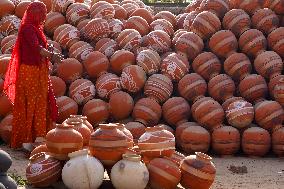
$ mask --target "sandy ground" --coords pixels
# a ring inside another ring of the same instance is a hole
[[[214,157],[213,161],[217,169],[217,173],[215,181],[211,189],[277,189],[284,189],[284,158],[279,158],[273,157],[258,158],[236,157]],[[25,168],[28,163],[27,159],[23,153],[14,151],[4,146],[0,146],[1,148],[9,153],[13,159],[13,164],[9,171],[10,173],[14,173],[21,176],[25,178]],[[101,189],[112,189],[111,184],[106,175],[106,179]],[[52,188],[66,188],[62,184],[58,184]],[[239,171],[232,168],[232,166],[239,167],[244,167]],[[24,186],[19,188],[24,189]],[[26,187],[30,189],[30,187]],[[180,189],[181,187],[177,187]]]

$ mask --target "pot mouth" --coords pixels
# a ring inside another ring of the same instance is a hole
[[[35,154],[29,158],[30,161],[34,161],[39,158],[42,157],[43,157],[47,154],[44,152],[40,152]]]
[[[204,160],[211,161],[212,159],[213,158],[208,155],[204,153],[200,152],[195,152],[197,158]]]
[[[56,128],[65,129],[75,128],[73,127],[75,126],[65,123],[61,124],[56,124]]]
[[[107,124],[99,124],[99,128],[108,129],[113,129],[118,127],[119,126],[113,123],[109,123]]]
[[[133,161],[137,161],[137,162],[141,160],[141,156],[137,154],[127,153],[126,153],[122,155],[122,158],[128,160]]]
[[[68,156],[70,158],[78,157],[79,156],[88,155],[88,149],[82,149],[80,150],[79,150],[69,153]]]

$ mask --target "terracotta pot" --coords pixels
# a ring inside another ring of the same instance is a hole
[[[8,56],[4,56],[0,57],[0,78],[4,78],[5,80],[5,75],[7,71],[9,65],[10,59],[11,61],[11,57],[10,55]]]
[[[10,114],[8,115],[1,120],[0,125],[0,138],[7,144],[9,144],[11,139],[12,128],[12,124],[13,116],[14,115]]]
[[[114,124],[100,124],[97,130],[93,133],[92,133],[89,145],[90,153],[101,161],[104,166],[111,167],[118,161],[122,158],[122,154],[124,154],[128,147],[127,137],[123,132],[119,130],[118,126]]]
[[[280,101],[279,103],[282,104],[280,103],[281,101],[281,95],[277,95],[277,94],[281,94],[281,90],[282,84],[284,81],[284,75],[278,75],[278,76],[271,78],[268,85],[270,96],[276,100],[277,101],[275,98],[276,95]],[[277,86],[277,89],[274,88]]]
[[[225,115],[224,111],[221,105],[216,101],[209,97],[204,97],[194,102],[191,109],[192,111],[192,115],[194,119],[195,120],[202,126],[210,130],[215,129],[213,128],[219,125],[223,122]]]
[[[143,88],[146,81],[146,74],[145,72],[140,66],[136,65],[131,65],[129,66],[124,68],[121,75],[120,79],[122,88],[126,89],[127,91],[135,93],[140,91]]]
[[[131,52],[127,50],[121,49],[122,50],[118,50],[111,56],[110,61],[111,69],[114,73],[119,74],[121,74],[123,69],[128,66],[131,65],[135,64],[135,58],[134,53]]]
[[[119,161],[115,164],[111,170],[111,174],[110,175],[113,186],[118,189],[131,189],[133,188],[142,189],[146,188],[146,186],[149,180],[149,173],[145,164],[141,162],[141,157],[140,155],[132,154],[123,154],[123,159]]]
[[[162,107],[163,113],[163,117],[166,121],[168,123],[171,125],[176,126],[185,122],[187,122],[188,119],[190,115],[190,107],[188,103],[184,98],[180,97],[172,97],[165,102]]]
[[[101,39],[96,43],[95,48],[96,51],[99,51],[109,58],[118,50],[118,46],[116,41],[112,39],[108,38],[103,38]]]
[[[175,135],[174,133],[176,141],[176,145],[180,150],[181,148],[181,135],[185,129],[191,126],[199,126],[198,123],[194,122],[187,122],[183,123],[177,126],[175,130]]]
[[[79,41],[75,43],[70,47],[69,52],[69,57],[74,58],[75,58],[79,61],[82,62],[86,60],[90,53],[94,51],[94,48],[88,43],[83,41]]]
[[[240,9],[233,9],[229,11],[224,15],[223,22],[222,22],[224,29],[230,30],[238,37],[244,32],[247,30],[249,30],[251,26],[251,21],[249,16],[244,10]]]
[[[15,15],[20,18],[23,18],[24,14],[28,7],[31,3],[31,1],[29,0],[25,0],[27,1],[21,1],[15,8]]]
[[[114,7],[108,2],[104,1],[99,1],[97,2],[91,6],[90,11],[90,16],[91,18],[95,18],[112,19],[114,17],[115,13]]]
[[[271,78],[276,77],[274,76],[280,75],[283,69],[283,63],[281,58],[276,52],[272,51],[265,51],[257,56],[254,61],[254,66],[256,70],[258,73],[259,74],[268,79]]]
[[[259,54],[266,50],[267,46],[267,42],[265,37],[262,32],[256,29],[249,29],[242,34],[239,39],[239,47],[243,53],[244,53],[250,57],[255,57]]]
[[[140,46],[141,40],[142,38],[140,34],[137,30],[133,29],[124,29],[118,36],[116,39],[116,41],[118,45],[121,49],[126,49],[124,50],[132,51],[132,49],[134,49]]]
[[[283,126],[279,126],[279,128],[272,133],[272,147],[273,151],[277,156],[282,157],[284,156],[284,152],[283,148],[284,144],[284,130]]]
[[[75,2],[72,0],[53,0],[52,3],[52,11],[55,12],[59,12],[65,14],[66,11],[68,7],[69,6],[73,3]]]
[[[148,34],[150,30],[150,26],[149,25],[145,19],[139,16],[131,16],[130,18],[126,20],[125,25],[124,24],[125,29],[133,29],[137,30],[140,34],[142,36],[143,36]]]
[[[229,30],[221,30],[217,32],[210,38],[209,45],[209,46],[213,53],[222,58],[226,58],[228,57],[237,51],[238,47],[238,41],[234,34]]]
[[[176,17],[172,12],[168,11],[162,11],[158,12],[156,15],[155,13],[154,20],[163,19],[168,20],[166,21],[170,22],[174,29],[176,25]]]
[[[235,0],[235,3],[238,8],[242,9],[248,13],[248,14],[252,16],[255,12],[262,8],[264,4],[264,1],[254,0],[243,1],[241,0]]]
[[[142,134],[144,134],[146,129],[144,128],[146,128],[142,123],[138,122],[127,122],[129,123],[125,124],[125,128],[130,131],[133,137],[134,143],[137,143],[138,141],[138,140]]]
[[[70,48],[72,45],[80,40],[80,33],[77,28],[69,24],[64,24],[62,25],[61,25],[55,29],[53,37],[54,41],[58,42],[62,47],[66,49],[66,48]]]
[[[110,19],[108,20],[107,20],[109,25],[110,35],[109,35],[110,37],[115,39],[125,28],[125,26],[123,22],[118,19]]]
[[[31,156],[30,158],[30,162],[27,167],[26,170],[26,175],[28,182],[34,186],[35,187],[45,187],[49,186],[57,181],[61,176],[62,167],[60,161],[55,159],[52,157],[43,152]]]
[[[59,97],[64,95],[66,91],[66,85],[64,81],[59,77],[55,76],[50,76],[50,78],[53,89],[55,97]]]
[[[152,13],[145,8],[139,8],[134,11],[133,12],[130,16],[130,17],[135,16],[139,16],[145,19],[149,25],[151,24],[154,19],[154,17]]]
[[[79,22],[83,20],[88,18],[90,13],[90,9],[88,5],[81,3],[74,3],[69,6],[68,7],[66,13],[66,18],[68,23],[76,26]]]
[[[257,29],[266,34],[268,34],[274,30],[279,27],[279,19],[275,13],[270,9],[266,8],[262,9],[261,9],[257,11],[256,11],[252,17],[252,26]]]
[[[59,115],[57,121],[59,123],[61,123],[71,115],[73,114],[77,114],[78,112],[78,105],[74,100],[69,97],[66,96],[56,97],[56,101],[58,108]]]
[[[183,27],[186,31],[190,31],[191,30],[191,26],[193,22],[196,17],[200,12],[198,11],[191,11],[193,12],[189,12],[184,20],[183,25]],[[175,44],[174,42],[173,44]]]
[[[235,81],[240,81],[244,78],[251,73],[252,67],[251,63],[248,57],[243,53],[235,53],[231,55],[224,61],[224,71]]]
[[[3,38],[1,42],[1,49],[0,49],[3,54],[12,54],[12,51],[16,42],[17,36],[15,35],[10,35],[8,36]]]
[[[195,1],[190,1],[186,8],[185,7],[185,12],[188,13],[189,13],[197,9],[199,9],[200,3],[201,5],[202,0],[193,0]]]
[[[134,107],[134,103],[133,99],[128,93],[121,91],[114,93],[110,96],[109,103],[110,113],[115,120],[121,120],[127,118],[131,113]]]
[[[171,46],[171,39],[169,35],[165,32],[161,30],[155,30],[157,31],[152,31],[147,35],[143,38],[143,42],[144,46],[161,54],[161,53],[165,53],[165,52],[169,51],[169,50]]]
[[[58,124],[57,124],[55,129],[50,130],[47,134],[46,137],[46,145],[49,151],[51,156],[57,159],[62,160],[67,160],[68,158],[68,153],[74,152],[74,151],[82,149],[83,145],[83,138],[81,134],[77,131],[75,130],[73,126],[65,124],[64,125]]]
[[[91,132],[91,134],[94,130],[94,129],[91,123],[87,120],[87,116],[79,115],[70,115],[70,118],[78,118],[82,120],[84,125],[86,125],[88,127]]]
[[[170,79],[167,77],[161,74],[153,74],[153,75],[149,77],[145,84],[144,89],[144,93],[146,96],[155,100],[159,103],[162,103],[169,99],[173,91],[173,85]]]
[[[159,188],[168,189],[176,189],[176,188],[180,181],[181,177],[181,172],[178,166],[173,162],[167,159],[163,158],[156,158],[152,160],[151,160],[147,167],[149,171],[149,184],[152,189],[161,189]]]
[[[58,12],[49,12],[47,15],[47,16],[44,26],[44,30],[47,34],[52,35],[53,35],[54,31],[60,26],[66,24],[66,20],[64,16],[60,13]]]
[[[107,73],[110,64],[108,58],[102,53],[98,51],[93,51],[95,52],[91,52],[83,62],[85,68],[88,74],[91,78],[97,78],[106,73]]]
[[[86,79],[78,79],[71,83],[71,84],[69,88],[69,96],[74,100],[80,105],[84,104],[88,101],[94,98],[96,90],[94,85],[90,80]]]
[[[280,0],[267,0],[263,3],[265,3],[264,6],[265,7],[272,9],[276,14],[284,14],[283,2]]]
[[[133,149],[134,147],[134,139],[132,134],[125,126],[125,124],[121,123],[113,123],[117,125],[119,130],[123,132],[126,136],[127,137],[127,141],[129,149]]]
[[[47,12],[50,12],[51,11],[52,1],[53,0],[40,0],[38,1],[43,2],[46,6]]]
[[[121,90],[120,78],[116,75],[111,73],[107,73],[102,75],[97,79],[96,83],[96,87],[99,97],[108,99],[110,96],[112,94]]]
[[[259,127],[252,127],[247,129],[243,132],[242,139],[242,146],[243,152],[249,156],[263,156],[268,153],[269,150],[271,145],[271,139],[270,135],[268,131]]]
[[[160,30],[165,32],[170,36],[172,36],[174,33],[174,29],[172,23],[165,19],[154,19],[154,20],[150,25],[150,29],[151,31],[155,31]]]
[[[36,154],[40,153],[44,153],[48,154],[49,152],[48,148],[47,148],[46,144],[41,144],[43,145],[40,145],[33,149],[34,150],[30,153],[30,157],[31,157]]]
[[[184,29],[183,25],[184,27],[184,22],[186,18],[189,14],[190,13],[184,13],[177,15],[176,19],[177,23],[177,28],[180,29]]]
[[[194,60],[198,54],[200,54],[204,46],[203,40],[196,34],[192,32],[186,32],[179,37],[174,45],[176,52],[181,54],[185,56],[190,60]]]
[[[211,97],[220,102],[224,102],[225,101],[229,98],[233,96],[235,91],[235,86],[234,82],[228,75],[224,74],[219,74],[221,75],[218,75],[209,80],[208,85],[208,91]]]
[[[252,103],[253,103],[261,99],[265,98],[268,92],[268,88],[265,79],[261,76],[256,74],[253,74],[246,76],[239,84],[238,88],[241,95],[243,97],[248,101]]]
[[[277,83],[273,89],[272,93],[274,97],[274,98],[282,107],[284,104],[283,97],[282,92],[283,94],[283,83],[284,85],[283,81],[284,81],[283,79],[280,79],[278,83]]]
[[[239,131],[235,128],[231,126],[221,126],[221,127],[214,129],[214,131],[212,133],[212,147],[215,152],[220,155],[233,155],[239,151],[240,147],[240,135]]]
[[[160,127],[172,133],[173,135],[175,133],[174,129],[170,126],[165,124],[159,124],[153,127]]]
[[[214,14],[208,11],[204,11],[200,13],[199,13],[194,20],[191,26],[191,31],[195,33],[204,40],[205,40],[209,39],[212,35],[221,29],[221,23],[218,17]]]
[[[231,103],[241,100],[244,100],[244,98],[240,97],[230,97],[232,98],[228,98],[222,105],[222,106],[224,110],[225,111],[226,111]]]
[[[62,54],[62,49],[59,43],[56,42],[52,40],[47,40],[48,44],[53,46],[53,49],[52,49],[54,52]]]
[[[169,157],[164,157],[170,160],[175,163],[179,168],[181,164],[181,163],[185,157],[186,156],[181,153],[177,151],[176,151]]]
[[[252,104],[244,100],[235,100],[234,102],[230,103],[226,109],[224,109],[226,114],[226,118],[229,124],[239,129],[241,129],[246,127],[251,124],[254,118],[254,108]]]
[[[0,22],[0,32],[6,36],[14,34],[18,31],[20,24],[21,20],[16,16],[12,15],[8,15],[4,17],[3,17]]]
[[[147,127],[145,133],[141,135],[141,136],[138,141],[138,146],[140,151],[144,158],[145,156],[149,162],[152,159],[165,156],[169,157],[174,153],[175,149],[175,139],[174,135],[170,132],[160,127]]]
[[[273,50],[279,54],[283,59],[284,57],[284,36],[283,31],[284,33],[284,27],[280,27],[276,29],[269,34],[267,38],[268,42],[268,44],[271,50]]]
[[[135,105],[132,113],[132,117],[137,121],[142,123],[146,126],[152,126],[156,125],[159,121],[161,117],[162,111],[161,106],[154,100],[150,98],[141,98],[141,99],[137,101]]]
[[[126,11],[127,12],[127,16],[130,17],[131,14],[138,8],[140,7],[134,2],[132,0],[131,2],[127,2],[121,5]]]
[[[88,155],[88,150],[80,150],[69,154],[70,160],[66,162],[62,170],[62,178],[63,182],[67,187],[71,189],[90,188],[99,188],[103,181],[104,173],[104,168],[100,161],[94,157]],[[89,167],[93,167],[90,170]]]
[[[230,7],[229,6],[229,0],[221,1],[223,0],[205,0],[200,3],[199,10],[202,11],[209,11],[213,13],[219,17],[220,19],[228,12]]]
[[[0,95],[0,117],[3,117],[7,115],[13,111],[13,105],[6,95],[3,93],[1,94]]]
[[[75,58],[69,58],[62,60],[62,62],[57,66],[56,71],[56,75],[63,80],[68,84],[69,84],[82,77],[83,69],[83,65]]]
[[[1,9],[0,18],[1,18],[6,15],[12,14],[14,13],[15,5],[13,4],[14,3],[8,0],[4,0],[0,2]]]
[[[87,119],[92,125],[96,125],[102,123],[104,123],[109,117],[109,108],[107,102],[104,101],[100,99],[92,99],[85,104],[82,110],[82,114],[87,117]]]
[[[146,49],[148,50],[143,50],[137,54],[136,59],[136,63],[143,68],[146,73],[146,74],[151,75],[157,73],[160,69],[161,59],[158,53],[157,52],[150,49]]]
[[[83,33],[83,35],[87,40],[96,42],[100,39],[108,36],[109,32],[110,32],[109,28],[109,24],[108,24],[107,20],[100,18],[94,18],[96,19],[92,19],[81,29],[81,33]]]
[[[200,152],[196,152],[195,155],[191,155],[186,157],[182,162],[180,167],[182,175],[180,184],[184,187],[186,188],[195,189],[209,189],[213,182],[214,182],[216,171],[215,165],[211,162],[212,158],[209,156],[205,154]]]
[[[266,100],[260,102],[255,105],[255,120],[258,125],[263,128],[267,130],[272,130],[275,126],[280,125],[282,124],[284,116],[284,112],[282,107],[279,103],[275,101],[270,101]]]
[[[192,63],[192,67],[195,73],[197,73],[201,76],[206,80],[208,81],[209,80],[220,73],[221,71],[222,66],[220,61],[216,55],[211,52],[203,52],[196,57]]]

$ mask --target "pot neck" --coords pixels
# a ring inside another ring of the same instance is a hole
[[[29,160],[33,163],[39,160],[44,159],[45,159],[46,155],[46,153],[44,152],[40,152],[38,153],[37,153],[30,157]]]
[[[197,159],[204,162],[209,163],[211,162],[212,159],[213,158],[208,155],[201,152],[195,152],[196,156]]]
[[[116,129],[119,127],[115,124],[111,123],[107,124],[99,124],[99,128],[102,129],[113,130],[111,129]]]
[[[83,122],[83,120],[81,118],[77,117],[72,117],[74,118],[71,117],[69,118],[65,121],[65,124],[76,126],[80,126]]]
[[[136,154],[123,154],[122,156],[123,160],[126,160],[134,162],[140,162],[141,160],[141,156]]]
[[[85,156],[88,155],[88,150],[86,149],[81,149],[83,150],[79,150],[68,154],[68,157],[73,158],[81,156]]]

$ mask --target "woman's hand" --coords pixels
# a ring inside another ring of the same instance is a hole
[[[54,53],[52,56],[52,61],[56,63],[61,63],[63,59],[63,56],[62,55],[58,53]]]

